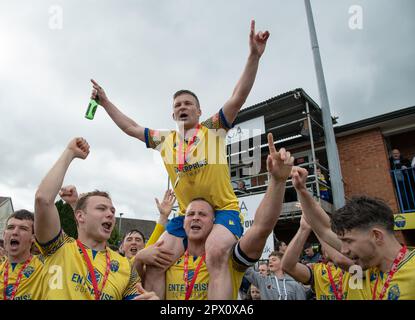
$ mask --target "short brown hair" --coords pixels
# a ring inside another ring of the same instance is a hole
[[[7,224],[9,220],[13,218],[19,220],[28,220],[33,222],[34,224],[34,214],[31,212],[27,210],[23,209],[16,211],[7,218],[6,224]],[[32,225],[32,233],[34,233],[34,225]]]
[[[87,203],[87,201],[90,197],[95,196],[101,196],[109,199],[110,201],[111,199],[108,192],[101,191],[97,190],[94,190],[94,191],[86,193],[81,195],[76,204],[75,211],[81,210],[85,210]]]
[[[202,197],[199,197],[192,199],[189,204],[195,201],[203,201],[207,203],[210,207],[211,208],[213,213],[215,213],[215,210],[212,204],[204,198]]]
[[[184,94],[188,94],[192,96],[196,99],[198,109],[199,107],[200,109],[200,103],[198,98],[195,93],[192,92],[192,91],[185,89],[183,89],[178,91],[173,95],[173,99],[175,99],[179,96]]]
[[[331,221],[331,228],[336,234],[342,236],[344,233],[353,229],[367,230],[374,226],[382,226],[388,233],[393,234],[394,232],[394,217],[393,212],[389,206],[382,199],[365,196],[357,196],[348,201],[345,206],[337,210],[332,214]]]

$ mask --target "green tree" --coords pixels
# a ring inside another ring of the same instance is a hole
[[[60,200],[55,203],[55,204],[59,213],[60,220],[62,229],[67,235],[76,239],[77,239],[78,236],[77,231],[77,226],[75,221],[74,214],[72,207],[68,204],[63,201],[64,200]]]
[[[112,232],[109,240],[108,241],[109,244],[113,246],[118,247],[119,241],[121,240],[121,236],[119,232],[117,227],[115,226]]]

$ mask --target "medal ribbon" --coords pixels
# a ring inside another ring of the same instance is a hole
[[[389,286],[392,279],[398,268],[399,263],[401,262],[405,255],[407,251],[407,248],[404,244],[400,250],[397,256],[394,261],[385,283],[381,291],[379,296],[379,300],[382,300]],[[376,301],[376,294],[378,282],[380,275],[378,273],[374,288],[372,299]]]
[[[98,283],[96,277],[93,266],[84,246],[79,240],[76,240],[78,246],[81,250],[83,254],[84,259],[87,265],[88,270],[90,274],[92,283],[93,285],[95,300],[100,300],[100,297],[108,278],[109,273],[110,269],[110,258],[108,250],[106,250],[106,271],[103,280],[101,291],[99,291],[98,287]]]
[[[198,132],[200,128],[200,123],[196,128],[194,135],[192,137],[187,145],[186,149],[185,150],[183,154],[183,139],[180,139],[178,150],[179,159],[178,170],[181,171],[183,170],[184,164],[186,161],[187,156],[189,152],[190,148],[194,143],[196,139]]]
[[[206,255],[207,254],[203,254],[203,255],[195,270],[191,283],[189,285],[188,278],[188,264],[189,254],[188,250],[186,250],[184,260],[184,277],[185,285],[186,289],[185,300],[189,300],[192,291],[197,277],[201,267],[205,259]]]
[[[332,275],[331,268],[327,263],[325,266],[327,271],[331,286],[335,295],[337,300],[342,300],[343,298],[342,283],[343,277],[343,273],[344,272],[340,271],[339,281],[339,285],[337,286]]]
[[[15,283],[12,290],[9,301],[10,300],[14,300],[16,293],[21,281],[22,275],[23,277],[23,272],[26,268],[30,262],[32,258],[32,256],[30,256],[25,262],[19,272]],[[7,297],[7,292],[9,273],[9,262],[8,260],[5,264],[4,277],[4,300],[8,300]]]

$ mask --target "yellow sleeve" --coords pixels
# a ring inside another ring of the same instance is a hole
[[[164,226],[157,223],[154,230],[153,231],[146,245],[146,247],[147,247],[157,242],[160,237],[164,232],[165,231],[165,227]]]

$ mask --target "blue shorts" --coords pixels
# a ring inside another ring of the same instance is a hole
[[[329,201],[329,194],[328,190],[320,190],[320,198],[324,200]]]
[[[225,227],[233,234],[239,239],[243,233],[243,227],[241,223],[239,215],[241,214],[237,211],[233,210],[216,210],[215,213],[215,219],[214,224],[219,224]],[[182,238],[186,238],[185,231],[183,225],[185,216],[183,215],[174,218],[169,221],[166,227],[166,231],[170,234],[176,237]]]

